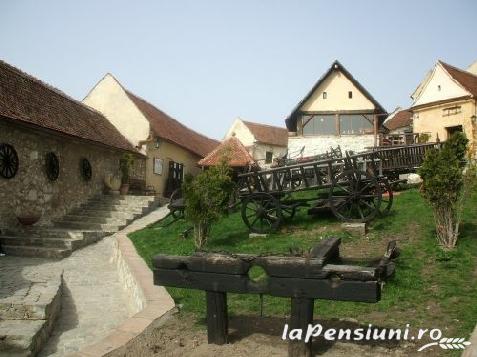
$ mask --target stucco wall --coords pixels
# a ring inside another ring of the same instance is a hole
[[[440,140],[447,140],[447,134],[446,127],[462,125],[464,132],[469,140],[469,144],[475,148],[476,144],[476,124],[472,122],[471,117],[477,115],[476,101],[471,100],[465,101],[456,101],[449,103],[431,106],[425,108],[413,109],[414,114],[413,129],[415,133],[424,133],[429,132],[431,136],[430,140],[435,141],[438,135]],[[447,116],[443,116],[443,109],[457,106],[461,106],[461,111],[460,113]]]
[[[147,146],[146,181],[147,185],[153,185],[158,195],[163,196],[166,187],[166,183],[169,172],[168,171],[168,166],[170,160],[180,163],[184,165],[184,175],[189,174],[196,175],[200,170],[196,163],[202,158],[174,144],[162,140],[160,143],[159,148],[156,148],[154,142],[149,142]],[[153,170],[154,166],[154,158],[163,159],[163,175],[155,174]]]
[[[52,219],[62,216],[69,210],[103,191],[104,185],[104,176],[111,174],[118,174],[119,162],[122,152],[86,142],[58,136],[28,129],[8,123],[0,121],[0,143],[6,143],[14,146],[19,158],[19,169],[15,177],[11,179],[0,178],[0,226],[11,226],[18,225],[16,215],[42,213],[42,217],[38,224],[48,224]],[[60,171],[59,178],[55,181],[51,181],[47,178],[44,164],[45,160],[45,154],[52,151],[58,156],[60,163]],[[90,161],[92,168],[92,177],[91,181],[85,181],[81,175],[80,162],[81,158],[86,158]]]
[[[131,101],[121,86],[112,75],[107,74],[91,91],[83,101],[83,103],[101,112],[135,147],[138,146],[139,141],[147,139],[149,135],[150,126],[148,121]]]
[[[355,110],[374,110],[374,106],[372,102],[363,95],[353,83],[340,72],[334,71],[315,91],[311,97],[302,105],[301,110],[304,111],[332,111]],[[353,95],[351,99],[348,96],[348,91],[352,91]],[[323,92],[327,92],[327,98],[323,100]]]
[[[427,83],[422,87],[421,91],[415,99],[413,106],[423,105],[424,104],[461,97],[469,95],[469,93],[464,89],[454,80],[450,77],[446,71],[442,68],[440,64],[437,64],[434,69],[429,78],[427,78]]]
[[[305,145],[304,156],[310,156],[320,154],[330,150],[330,147],[336,148],[339,144],[342,150],[342,151],[349,150],[356,152],[364,151],[365,149],[374,145],[374,135],[354,135],[344,136],[344,135],[340,137],[336,136],[303,137],[289,137],[288,146],[290,156],[297,152]]]

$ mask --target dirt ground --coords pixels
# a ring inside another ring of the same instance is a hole
[[[174,356],[212,357],[225,356],[237,357],[264,356],[287,356],[288,344],[281,337],[286,320],[281,318],[240,316],[230,318],[229,327],[229,344],[221,346],[207,344],[207,332],[204,325],[196,323],[192,315],[174,314],[164,324],[137,338],[128,345],[125,356]],[[426,352],[417,352],[418,348],[425,343],[414,344],[410,342],[404,342],[398,343],[386,341],[357,343],[353,342],[330,342],[320,338],[313,341],[313,355],[330,357],[371,356],[438,356],[441,352],[434,349]],[[353,321],[331,321],[314,321],[321,324],[326,328],[349,328],[364,327]]]

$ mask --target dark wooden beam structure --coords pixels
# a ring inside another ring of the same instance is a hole
[[[291,298],[291,328],[306,328],[313,320],[313,311],[314,299],[366,302],[373,303],[381,299],[381,282],[394,273],[394,264],[391,260],[397,256],[396,243],[391,241],[384,256],[373,266],[344,265],[339,253],[340,238],[329,238],[321,241],[305,256],[259,256],[240,254],[197,253],[191,256],[175,256],[159,255],[154,258],[154,284],[159,285],[202,290],[206,292],[208,339],[208,343],[222,345],[228,342],[228,324],[227,293],[260,294]],[[289,341],[289,356],[311,356],[311,342]],[[268,278],[255,281],[248,276],[249,271],[253,266],[259,266],[265,270]]]

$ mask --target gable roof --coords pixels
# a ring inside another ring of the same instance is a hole
[[[250,131],[257,141],[261,143],[274,145],[279,146],[287,147],[288,143],[288,132],[286,128],[284,128],[263,124],[255,123],[247,121],[241,120],[244,124]]]
[[[399,128],[406,127],[412,124],[412,112],[409,110],[400,110],[390,118],[389,119],[385,121],[384,126],[390,130],[395,130]]]
[[[444,62],[439,60],[439,62],[449,75],[463,87],[472,94],[473,97],[477,97],[477,76],[471,73],[448,64]]]
[[[182,124],[143,99],[125,89],[126,93],[131,100],[142,113],[149,122],[152,130],[157,136],[161,138],[176,144],[193,153],[201,157],[205,157],[210,152],[219,145],[219,141],[207,137],[198,133]]]
[[[240,140],[234,136],[232,136],[224,141],[205,157],[198,162],[199,166],[213,166],[219,164],[221,160],[225,154],[229,156],[229,160],[228,164],[232,167],[244,167],[255,164],[254,160]]]
[[[296,127],[298,115],[301,107],[313,94],[329,75],[331,75],[333,71],[339,71],[343,73],[359,90],[366,98],[372,102],[375,107],[375,113],[380,114],[386,114],[387,112],[377,101],[346,69],[338,60],[335,60],[330,67],[326,73],[316,82],[312,88],[306,95],[295,107],[287,118],[285,119],[286,125],[289,131],[296,131]],[[384,116],[381,116],[377,119],[380,120],[380,124],[382,124],[385,118]]]
[[[119,149],[139,153],[120,132],[100,113],[72,98],[57,89],[10,65],[0,59],[0,116],[15,121],[51,130],[63,134],[113,147]]]

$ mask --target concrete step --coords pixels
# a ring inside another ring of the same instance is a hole
[[[65,220],[55,223],[55,226],[63,228],[74,229],[80,229],[91,230],[107,232],[116,232],[126,226],[126,221],[121,224],[112,224],[92,223],[88,222],[68,221]]]
[[[17,357],[34,356],[40,351],[41,347],[48,337],[46,330],[47,320],[0,320],[0,354],[3,356]]]
[[[77,246],[76,242],[81,242],[84,238],[78,239],[52,238],[48,237],[30,237],[0,236],[0,242],[2,245],[15,246],[30,246],[50,248],[69,249],[73,246]]]
[[[35,257],[54,259],[61,259],[71,255],[71,249],[53,248],[48,247],[26,246],[15,245],[11,246],[2,244],[2,248],[5,254],[14,256]]]

